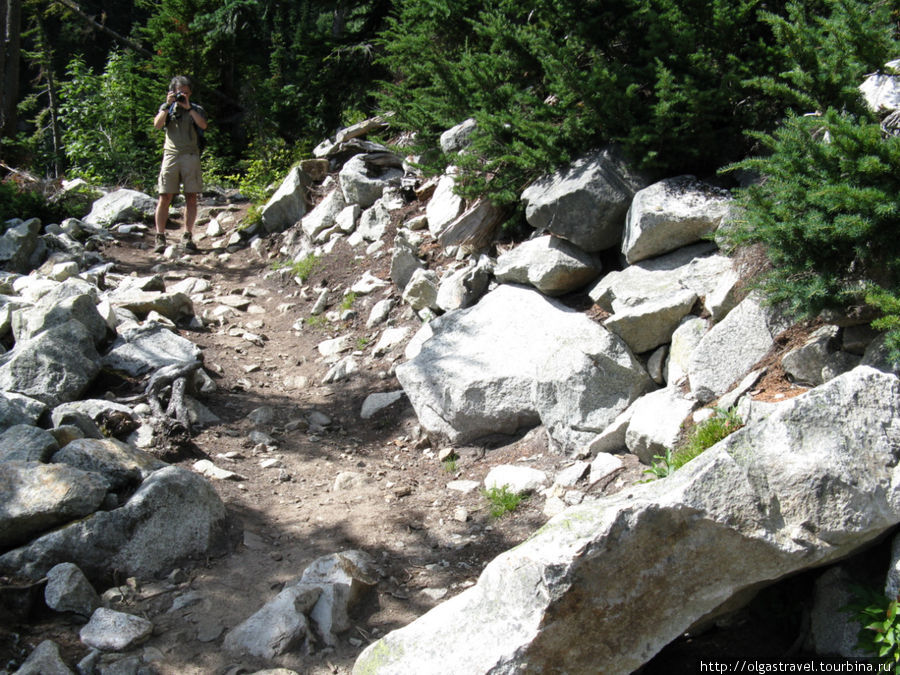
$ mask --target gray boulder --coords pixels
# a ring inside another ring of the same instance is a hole
[[[440,179],[431,198],[426,206],[425,212],[429,231],[437,240],[449,224],[458,218],[465,208],[465,200],[454,193],[455,181],[455,167],[448,167],[447,171]]]
[[[308,588],[320,590],[320,594],[309,613],[310,618],[316,626],[325,643],[332,646],[337,644],[336,634],[347,630],[351,627],[350,612],[356,607],[367,592],[375,586],[377,579],[374,569],[374,561],[367,553],[357,550],[350,550],[318,558],[305,569],[295,588],[300,589]]]
[[[91,514],[101,505],[110,486],[104,477],[69,466],[18,461],[0,462],[0,549],[6,549],[19,544],[53,527]]]
[[[108,226],[123,222],[135,221],[152,222],[155,214],[156,200],[144,193],[129,189],[119,189],[105,195],[93,203],[91,211],[83,220],[89,225]]]
[[[372,242],[380,240],[384,235],[391,220],[390,214],[383,200],[379,198],[368,208],[360,215],[359,221],[355,232],[350,239],[351,245],[364,240]]]
[[[139,326],[133,326],[121,329],[118,336],[102,359],[103,367],[137,377],[170,365],[189,363],[202,359],[201,349],[195,344],[158,323],[149,323]]]
[[[154,472],[166,466],[164,462],[140,450],[113,439],[103,439],[85,438],[73,440],[53,455],[52,462],[59,464],[66,464],[82,470],[102,475],[109,483],[111,489],[116,490],[135,487]]]
[[[499,282],[529,284],[545,295],[554,296],[562,295],[582,287],[599,275],[601,267],[599,262],[576,246],[565,240],[550,235],[546,235],[522,243],[498,257],[494,272],[495,276]]]
[[[228,651],[241,654],[247,653],[263,658],[272,659],[299,645],[308,634],[309,626],[306,615],[316,602],[321,592],[319,588],[290,586],[282,591],[253,615],[227,633],[222,646]]]
[[[34,649],[19,669],[15,671],[14,675],[74,675],[73,671],[63,661],[59,651],[59,646],[51,640],[44,640]]]
[[[700,240],[705,236],[713,233],[728,212],[730,197],[728,192],[703,183],[692,176],[682,176],[658,182],[637,192],[628,212],[622,246],[622,251],[627,261],[631,263],[663,254]]]
[[[425,264],[419,259],[417,249],[401,231],[395,238],[391,261],[390,278],[400,290],[404,289],[415,271],[424,268]]]
[[[337,187],[331,191],[308,213],[302,218],[301,229],[311,239],[316,241],[320,234],[329,232],[335,225],[336,219],[347,207],[341,188]]]
[[[900,66],[900,61],[896,60],[885,64],[886,72],[870,74],[858,88],[870,109],[877,113],[897,110],[900,106],[900,77],[897,73]]]
[[[744,591],[848,556],[881,536],[900,521],[897,448],[900,443],[900,385],[897,378],[862,366],[803,395],[778,404],[767,418],[730,436],[667,478],[569,509],[552,519],[530,539],[487,565],[476,585],[366,648],[355,663],[354,674],[430,673],[597,672],[626,675],[637,670],[668,643]]]
[[[47,574],[47,583],[44,593],[44,598],[48,607],[59,612],[71,612],[88,617],[101,605],[101,600],[93,587],[78,567],[71,563],[62,563],[50,569]]]
[[[432,321],[433,337],[423,344],[417,356],[397,367],[397,376],[426,431],[447,438],[454,443],[465,443],[493,433],[509,434],[544,423],[552,439],[568,449],[601,431],[634,399],[651,387],[650,379],[623,342],[597,323],[530,289],[513,285],[501,285],[472,308],[456,311]]]
[[[469,145],[471,136],[477,126],[477,122],[474,118],[470,118],[442,133],[439,140],[442,152],[447,153],[458,152],[463,150]]]
[[[458,247],[466,252],[478,252],[487,249],[492,242],[497,229],[507,213],[489,200],[483,199],[478,199],[442,229],[439,238],[440,245],[445,248]]]
[[[699,297],[707,296],[717,287],[721,278],[732,268],[731,260],[723,256],[711,254],[716,247],[708,242],[685,247],[662,256],[633,264],[620,271],[614,271],[607,274],[588,290],[589,297],[604,309],[613,313],[648,302],[654,302],[664,297],[675,295],[686,289],[692,291]]]
[[[0,356],[0,389],[10,392],[18,392],[52,406],[79,398],[100,370],[100,357],[96,350],[93,337],[80,321],[70,320],[65,323],[50,328],[23,342],[17,343],[14,350]]]
[[[685,398],[679,387],[668,387],[648,394],[637,400],[631,407],[631,416],[625,436],[626,447],[645,464],[651,464],[655,455],[664,455],[667,449],[674,449],[684,423],[696,405],[696,401]]]
[[[604,325],[614,333],[623,339],[630,349],[636,353],[643,353],[669,342],[674,332],[684,317],[688,315],[697,299],[697,295],[689,289],[682,289],[674,293],[631,307],[623,308],[605,321]]]
[[[294,166],[290,171],[274,194],[269,199],[262,209],[261,214],[263,226],[267,232],[278,232],[290,227],[303,218],[306,213],[307,190],[311,183],[310,179],[298,166]]]
[[[414,310],[418,311],[424,309],[437,309],[438,275],[433,271],[420,268],[414,271],[404,289],[402,297]]]
[[[0,429],[5,430],[18,424],[35,425],[46,410],[47,405],[37,400],[21,394],[0,391]]]
[[[581,157],[567,168],[552,175],[541,178],[527,188],[521,195],[528,224],[540,231],[548,231],[571,242],[587,252],[599,251],[618,245],[622,236],[627,211],[636,192],[647,184],[647,180],[632,169],[616,148],[610,147]]]
[[[80,630],[79,635],[82,642],[89,647],[103,651],[124,651],[149,639],[153,630],[153,624],[145,618],[101,607],[93,613],[89,622]]]
[[[0,462],[13,461],[47,462],[50,458],[59,448],[56,438],[46,430],[30,424],[18,424],[7,428],[0,436]]]
[[[175,322],[183,318],[194,316],[193,304],[189,296],[181,292],[147,291],[136,289],[118,289],[107,294],[108,301],[117,309],[124,309],[143,319],[151,312],[155,312]]]
[[[494,265],[489,257],[482,255],[465,267],[450,273],[441,279],[436,300],[438,307],[444,311],[467,308],[473,305],[487,292],[491,279]]]
[[[101,343],[106,337],[109,329],[106,321],[98,311],[95,297],[85,294],[59,298],[57,293],[52,292],[45,295],[37,305],[12,312],[11,325],[16,341],[26,341],[45,330],[74,320],[82,324],[87,330],[96,345]]]
[[[761,358],[766,354],[773,344],[775,337],[789,326],[788,322],[773,309],[763,307],[755,296],[749,296],[704,336],[691,354],[688,370],[691,389],[701,402],[707,402],[723,394]]]
[[[197,474],[179,467],[169,466],[153,473],[124,505],[112,511],[101,511],[44,535],[27,545],[0,556],[0,570],[34,579],[42,578],[52,566],[62,562],[73,562],[93,581],[108,581],[115,574],[143,577],[151,577],[166,573],[179,564],[194,557],[222,554],[231,546],[229,525],[224,505],[208,482]],[[97,480],[106,484],[106,480],[98,476]],[[70,467],[63,467],[68,471],[78,471]]]
[[[29,271],[31,267],[32,258],[38,247],[40,239],[41,222],[35,217],[7,229],[0,238],[0,268],[10,271],[25,273]]]
[[[389,185],[398,185],[403,175],[402,158],[389,152],[373,152],[354,156],[345,163],[339,174],[339,182],[347,204],[358,204],[363,208],[367,208],[375,203],[381,197],[385,187]]]

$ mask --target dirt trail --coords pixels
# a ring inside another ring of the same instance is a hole
[[[363,400],[372,392],[400,390],[390,365],[401,358],[402,346],[380,359],[368,357],[378,334],[364,327],[372,300],[356,299],[356,318],[295,330],[297,319],[309,316],[315,286],[348,287],[368,269],[385,279],[389,257],[362,261],[352,249],[340,246],[323,260],[303,290],[292,278],[271,273],[278,236],[265,242],[273,252],[261,255],[247,248],[228,254],[208,239],[198,236],[201,253],[165,261],[151,251],[151,235],[123,237],[102,252],[123,274],[162,275],[168,285],[189,276],[206,278],[212,287],[194,311],[198,316],[219,305],[212,298],[243,294],[251,304],[203,330],[180,329],[181,334],[202,347],[206,369],[214,378],[219,389],[202,401],[221,420],[198,431],[193,448],[176,463],[189,467],[203,457],[243,477],[240,481],[213,481],[226,506],[244,528],[243,542],[232,554],[183,571],[167,580],[130,587],[123,579],[114,607],[148,617],[155,625],[154,637],[138,651],[163,673],[239,673],[280,666],[308,673],[348,673],[357,655],[372,640],[412,620],[443,600],[472,585],[488,560],[521,541],[543,523],[543,498],[535,497],[501,520],[489,516],[489,504],[478,491],[466,495],[445,488],[454,479],[481,480],[493,465],[521,460],[552,473],[566,459],[548,452],[541,433],[498,448],[458,448],[456,467],[446,467],[420,438],[416,417],[405,397],[367,421],[359,418]],[[317,643],[269,662],[225,653],[221,646],[223,634],[255,612],[317,557],[347,549],[363,549],[377,560],[382,579],[354,616],[354,628],[342,634],[336,649]],[[322,340],[350,333],[363,349],[361,370],[348,382],[320,384],[329,366],[315,348]],[[61,643],[66,660],[73,665],[88,652],[77,640],[78,621],[49,616],[23,632],[28,644],[49,636]],[[255,425],[247,415],[263,406],[272,409],[272,420]],[[251,431],[263,432],[276,440],[269,448],[251,438]],[[415,328],[419,321],[409,313],[394,318]],[[187,605],[171,612],[174,600]],[[126,383],[119,383],[117,394],[125,394]],[[315,422],[328,421],[323,430]]]

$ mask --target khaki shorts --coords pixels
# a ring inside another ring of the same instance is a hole
[[[202,193],[202,180],[200,158],[198,154],[179,154],[165,153],[163,159],[158,181],[158,193],[163,194],[176,194],[181,192],[180,185],[184,186],[183,193]]]

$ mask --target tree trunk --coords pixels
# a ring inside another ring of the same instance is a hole
[[[2,104],[0,104],[0,137],[12,137],[16,134],[17,120],[16,109],[18,101],[20,52],[21,48],[21,0],[3,0],[3,17],[4,21],[3,30],[3,68],[0,74],[2,78]]]

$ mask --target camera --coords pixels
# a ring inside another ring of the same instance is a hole
[[[178,102],[183,102],[186,100],[186,96],[182,93],[180,92],[175,94],[175,100]]]

